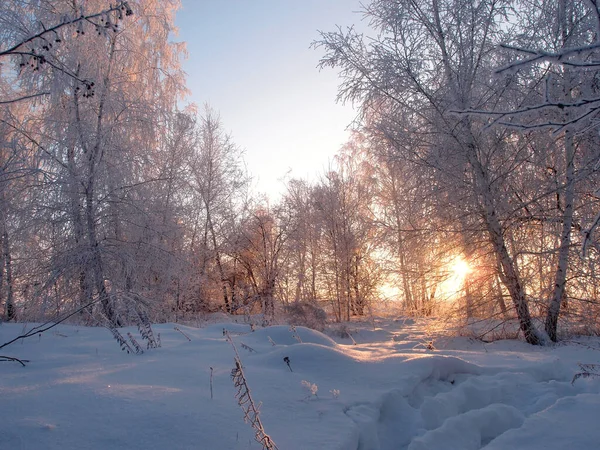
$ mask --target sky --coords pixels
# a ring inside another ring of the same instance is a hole
[[[316,180],[349,137],[348,127],[356,115],[352,105],[336,103],[337,88],[339,83],[337,71],[329,68],[320,70],[316,67],[324,51],[310,48],[311,42],[319,38],[319,31],[334,31],[337,25],[344,27],[361,22],[360,2],[355,0],[184,0],[176,18],[179,33],[175,40],[186,42],[188,55],[183,65],[191,95],[187,100],[201,107],[206,103],[220,113],[221,120],[236,144],[244,150],[247,167],[254,180],[254,189],[276,199],[285,191],[284,179],[292,177]]]

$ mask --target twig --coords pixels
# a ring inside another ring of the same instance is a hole
[[[291,325],[289,329],[289,330],[292,334],[295,339],[300,343],[302,343],[302,339],[300,337],[297,333],[296,327],[293,325]]]
[[[175,326],[174,329],[180,333],[185,337],[186,337],[189,342],[191,342],[192,341],[190,337],[179,328],[180,327]]]
[[[240,344],[242,348],[252,353],[257,351],[251,347],[247,345],[242,342]]]
[[[573,385],[575,381],[579,378],[600,378],[600,365],[596,364],[582,364],[578,364],[582,371],[582,372],[575,374],[572,380],[571,384]]]
[[[0,51],[0,57],[7,55],[14,54],[18,49],[35,40],[42,38],[46,35],[51,33],[55,33],[58,29],[84,21],[89,22],[93,19],[100,17],[110,12],[117,11],[122,8],[126,8],[126,15],[132,15],[133,13],[126,1],[122,1],[113,6],[108,9],[94,14],[87,15],[81,15],[68,20],[63,21],[49,28],[43,27],[43,30],[17,43],[10,47]],[[94,25],[98,25],[96,23],[92,22]]]
[[[234,351],[235,355],[234,359],[235,365],[231,372],[231,377],[237,390],[236,397],[239,405],[244,413],[244,421],[251,424],[255,431],[255,440],[262,445],[263,450],[278,450],[278,448],[269,435],[267,435],[259,416],[260,403],[257,407],[252,398],[244,373],[240,357],[234,342],[228,332],[225,332],[226,339],[231,345]]]
[[[24,339],[32,336],[38,333],[42,333],[58,325],[74,315],[91,306],[101,301],[103,298],[99,298],[89,303],[66,315],[61,319],[55,322],[47,322],[43,324],[33,328],[28,332],[24,332],[20,335],[13,339],[1,345],[0,344],[0,349],[1,349],[15,342],[20,339]]]
[[[30,362],[29,360],[25,360],[25,359],[22,360],[14,357],[4,356],[5,355],[0,355],[0,362],[11,361],[20,363],[24,368],[26,366],[25,362]]]

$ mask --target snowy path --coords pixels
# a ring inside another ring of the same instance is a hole
[[[434,365],[425,371],[408,369],[414,377],[402,380],[400,388],[384,393],[376,403],[368,402],[350,408],[346,413],[354,420],[361,431],[358,449],[404,449],[415,450],[436,449],[459,450],[523,448],[532,449],[600,448],[600,408],[599,383],[573,386],[571,381],[577,368],[574,361],[579,355],[599,362],[600,351],[581,351],[581,347],[557,348],[553,350],[533,348],[518,342],[487,344],[467,339],[452,339],[446,344],[459,346],[456,350],[434,351],[427,353],[459,356],[461,360],[478,362],[481,366],[465,367],[450,358],[427,358]],[[382,348],[388,348],[390,358],[407,356],[406,365],[422,366],[423,360],[411,359],[410,353],[423,353],[427,340],[422,328],[408,324],[386,336],[387,346],[380,343],[356,344],[359,352],[366,351],[381,356]],[[375,333],[363,331],[358,333],[356,340],[360,342],[360,335]],[[385,335],[385,330],[379,329],[378,334]]]
[[[579,363],[600,364],[600,339],[586,339],[586,345],[565,345],[552,348],[535,348],[514,340],[487,344],[463,338],[435,340],[436,350],[426,350],[428,340],[424,325],[407,320],[350,325],[356,345],[349,339],[332,339],[321,333],[298,327],[299,343],[285,325],[250,332],[248,324],[214,324],[199,328],[180,327],[192,338],[190,343],[168,323],[154,327],[162,335],[163,347],[136,356],[122,353],[106,329],[61,326],[54,332],[6,347],[2,353],[32,361],[26,368],[7,362],[0,364],[0,449],[260,449],[249,426],[243,423],[242,413],[234,398],[234,389],[229,375],[233,364],[233,351],[223,337],[223,327],[232,332],[243,362],[253,398],[262,403],[261,415],[265,428],[281,449],[397,450],[452,449],[468,450],[600,448],[600,379],[580,379],[570,384]],[[1,324],[0,343],[19,334],[23,325]],[[302,386],[302,380],[319,387],[315,396]],[[211,400],[209,378],[213,367],[213,396]],[[289,357],[291,371],[282,360]]]

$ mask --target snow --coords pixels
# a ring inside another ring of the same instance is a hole
[[[223,334],[225,328],[236,345],[254,401],[259,405],[262,424],[280,449],[338,449],[342,450],[433,449],[531,449],[600,448],[600,378],[580,378],[571,383],[581,364],[600,364],[600,338],[584,338],[551,347],[533,347],[518,341],[500,341],[488,344],[462,337],[433,339],[435,350],[426,349],[430,339],[426,321],[379,319],[373,322],[346,324],[355,342],[298,326],[295,330],[296,337],[287,325],[251,329],[250,324],[229,322],[206,324],[200,328],[176,325],[191,338],[190,342],[170,324],[154,325],[154,333],[161,333],[162,347],[135,356],[122,352],[107,329],[61,325],[39,336],[16,342],[0,350],[0,354],[30,360],[26,367],[10,361],[0,365],[0,449],[260,449],[250,425],[244,423],[230,376],[235,353]],[[22,333],[24,324],[1,324],[0,344]],[[136,328],[122,329],[131,333],[142,343]],[[209,386],[212,367],[213,397]]]

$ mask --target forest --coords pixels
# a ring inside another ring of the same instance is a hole
[[[186,103],[186,79],[181,65],[186,46],[173,36],[179,0],[46,0],[32,1],[13,0],[0,2],[0,314],[3,321],[40,322],[65,317],[80,324],[126,326],[144,316],[157,323],[185,321],[216,311],[237,315],[262,314],[264,324],[277,324],[280,317],[326,313],[332,323],[381,314],[444,318],[450,328],[485,322],[483,336],[511,323],[528,343],[537,345],[559,340],[561,333],[599,334],[600,308],[597,266],[600,262],[600,171],[600,3],[596,0],[370,0],[360,13],[369,32],[340,28],[315,33],[313,48],[321,57],[320,68],[339,73],[338,100],[359,106],[351,138],[317,180],[290,179],[280,199],[253,192],[243,153],[219,116],[218,105],[198,106]]]

